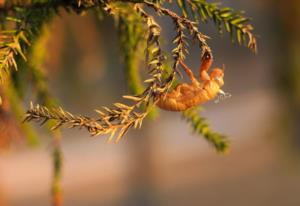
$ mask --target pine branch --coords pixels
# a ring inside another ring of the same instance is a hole
[[[3,88],[4,92],[4,96],[8,99],[13,115],[17,122],[22,122],[22,119],[26,110],[20,99],[15,87],[12,83],[11,79],[9,77],[5,83],[5,87]],[[38,145],[39,141],[38,135],[35,129],[29,124],[21,124],[20,127],[23,133],[26,138],[28,145],[33,146],[34,146]]]
[[[128,87],[130,93],[136,95],[143,93],[145,89],[140,77],[140,71],[141,61],[143,57],[146,38],[144,35],[147,31],[147,28],[144,27],[144,23],[142,18],[134,9],[134,5],[130,4],[122,4],[122,12],[119,13],[118,18],[115,18],[118,25],[118,29],[120,45],[123,57],[125,75]],[[154,107],[149,114],[149,118],[153,118],[157,116],[157,111]]]
[[[21,42],[23,42],[27,44],[29,44],[29,42],[23,31],[13,30],[6,30],[8,31],[4,31],[0,32],[0,79],[2,79],[4,73],[9,73],[10,68],[14,68],[16,71],[18,67],[15,59],[15,55],[17,54],[21,55],[26,61],[26,58],[23,50],[21,46]]]
[[[142,19],[134,10],[131,4],[124,5],[124,11],[127,12],[123,14],[119,14],[119,18],[117,19],[118,25],[118,31],[119,35],[120,47],[122,52],[124,64],[124,68],[126,79],[130,93],[136,95],[142,93],[144,89],[143,85],[140,78],[139,71],[140,62],[142,58],[143,50],[142,52],[142,47],[146,39],[143,34],[148,31],[144,28]]]
[[[32,10],[39,10],[47,8],[56,9],[60,8],[58,7],[63,7],[68,10],[73,8],[75,12],[75,10],[77,11],[82,9],[79,8],[85,9],[94,7],[99,6],[103,2],[105,1],[99,0],[70,0],[64,1],[58,0],[54,0],[42,1],[44,0],[38,1],[14,1],[10,0],[5,2],[5,4],[1,5],[0,6],[0,12],[10,11],[14,11],[19,8],[23,9]]]
[[[54,120],[58,123],[50,129],[54,130],[62,126],[67,124],[71,128],[86,128],[91,135],[93,136],[105,134],[112,134],[108,141],[111,141],[115,134],[119,131],[118,137],[116,141],[119,141],[121,137],[125,134],[130,127],[134,126],[135,128],[140,127],[144,116],[139,114],[135,112],[131,114],[131,108],[128,108],[124,105],[120,104],[116,104],[116,109],[111,109],[104,107],[105,112],[99,111],[101,110],[96,110],[100,117],[101,118],[95,119],[79,115],[74,115],[70,113],[65,111],[61,108],[57,108],[49,109],[45,107],[38,105],[35,106],[31,105],[31,107],[27,112],[26,117],[24,121],[29,121],[34,120],[40,122],[43,124],[50,120]],[[125,110],[127,111],[127,114],[125,114]],[[127,109],[122,109],[120,108],[126,108]]]
[[[203,52],[204,51],[211,51],[205,40],[209,38],[205,35],[200,32],[199,31],[197,27],[196,28],[197,23],[190,20],[186,18],[180,16],[174,12],[161,6],[161,5],[153,3],[148,1],[144,1],[144,5],[145,4],[148,6],[153,8],[158,13],[166,15],[172,18],[176,25],[181,25],[177,27],[181,30],[185,27],[190,31],[194,38],[195,39],[199,41],[199,44]]]
[[[150,86],[139,96],[124,96],[124,98],[130,99],[137,103],[133,104],[135,105],[129,106],[119,103],[115,103],[113,108],[102,107],[104,111],[96,110],[100,117],[97,119],[93,119],[88,117],[80,116],[73,115],[68,112],[66,112],[60,108],[56,109],[50,109],[38,105],[34,107],[33,104],[28,111],[26,116],[25,121],[37,120],[43,123],[47,122],[49,120],[54,120],[58,123],[51,129],[55,129],[67,123],[71,127],[75,127],[86,128],[91,135],[110,134],[109,142],[113,139],[115,134],[119,133],[115,141],[119,141],[124,134],[132,127],[137,128],[141,126],[143,120],[149,112],[151,99],[150,99],[154,89],[159,87],[158,81],[161,81],[157,78],[156,81],[149,81]],[[150,43],[154,40],[155,43],[159,34],[154,28],[156,25],[151,21],[146,25],[150,28],[149,32],[148,39]],[[134,110],[138,109],[143,103],[146,103],[146,111],[139,113]],[[108,5],[107,4],[106,10],[110,13],[114,13],[114,8]],[[156,71],[157,77],[161,71],[157,68],[153,71]],[[162,54],[158,53],[156,55],[160,56]],[[161,89],[165,89],[162,86]]]
[[[196,14],[197,13],[201,20],[205,22],[210,19],[214,22],[219,29],[219,32],[225,31],[230,33],[232,40],[236,39],[238,43],[242,45],[242,44],[247,45],[247,47],[256,53],[257,51],[257,43],[255,35],[253,33],[253,26],[249,23],[250,19],[246,17],[241,12],[237,12],[232,9],[233,8],[225,7],[220,8],[218,3],[209,3],[205,0],[178,0],[180,3],[179,4],[184,12],[188,13],[187,5],[189,5],[194,17],[198,18]]]
[[[57,106],[55,98],[49,90],[46,67],[44,69],[44,63],[46,59],[47,55],[47,44],[50,37],[49,25],[45,24],[40,30],[40,34],[32,40],[32,44],[33,44],[29,50],[28,55],[28,59],[27,64],[23,67],[26,67],[26,71],[28,78],[30,78],[33,87],[36,93],[37,101],[41,102],[44,105],[49,107],[53,106]]]
[[[194,17],[198,15],[204,22],[211,18],[218,27],[220,32],[223,31],[222,26],[223,24],[224,29],[231,34],[232,39],[236,39],[239,44],[244,44],[248,46],[253,52],[257,52],[257,44],[255,35],[253,33],[253,26],[249,22],[249,18],[244,17],[241,12],[236,12],[232,9],[228,7],[220,8],[217,3],[210,3],[205,0],[177,0],[178,5],[181,7],[184,17],[188,16],[189,11],[190,9]],[[147,5],[153,8],[157,11],[161,12],[174,18],[181,18],[173,12],[161,7],[161,2],[157,1],[149,2],[151,1],[137,0],[114,0],[110,1],[106,0],[71,0],[69,1],[59,1],[43,2],[39,2],[32,4],[18,4],[18,3],[6,5],[0,9],[5,10],[12,10],[17,7],[25,8],[38,9],[49,7],[55,8],[62,7],[68,10],[72,10],[79,13],[99,6],[103,7],[106,3],[110,2],[118,2],[116,1],[131,3],[142,3]],[[189,21],[186,17],[181,19],[186,19]]]
[[[188,110],[187,110],[182,113],[183,118],[189,123],[190,123],[195,133],[202,135],[209,143],[213,145],[218,152],[222,152],[223,153],[227,151],[228,149],[229,144],[228,139],[224,136],[212,131],[208,124],[207,124],[205,119],[199,116],[199,109],[197,108],[192,108]]]
[[[54,134],[53,139],[54,143],[53,144],[53,149],[52,158],[53,170],[52,189],[52,205],[55,206],[62,206],[63,204],[62,185],[62,177],[63,159],[63,155],[61,147],[61,139],[60,135]]]
[[[43,7],[43,9],[35,10],[18,9],[16,12],[15,17],[11,18],[8,18],[8,21],[12,21],[16,24],[15,29],[9,30],[5,30],[0,33],[0,77],[2,78],[3,71],[8,72],[11,67],[17,69],[17,66],[15,58],[18,55],[22,56],[23,59],[26,60],[26,50],[27,50],[31,40],[39,31],[44,22],[47,22],[56,11],[52,8]]]
[[[17,57],[21,56],[23,60],[26,61],[27,50],[31,44],[31,40],[38,34],[40,29],[42,25],[50,19],[56,11],[56,9],[51,7],[45,7],[38,9],[32,9],[16,8],[13,17],[8,17],[6,23],[11,23],[14,29],[7,29],[0,32],[0,79],[3,79],[4,73],[9,73],[11,69],[17,70]]]

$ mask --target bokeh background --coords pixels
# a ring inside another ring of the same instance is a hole
[[[210,24],[201,26],[201,30],[213,38],[209,41],[214,53],[216,67],[226,64],[225,85],[224,90],[231,93],[232,97],[217,104],[212,102],[205,105],[202,114],[216,131],[226,134],[231,140],[230,153],[221,156],[202,138],[197,135],[193,135],[188,125],[181,119],[180,114],[162,111],[155,120],[147,120],[141,130],[130,132],[120,144],[107,144],[101,136],[92,138],[84,131],[63,129],[64,170],[63,177],[64,202],[66,206],[169,206],[216,206],[220,205],[237,206],[296,206],[300,205],[300,157],[300,26],[300,1],[266,0],[234,1],[224,0],[222,4],[247,11],[247,15],[253,17],[253,24],[258,35],[258,54],[254,55],[247,49],[231,43],[228,35],[218,35],[214,26]],[[51,24],[50,29],[52,36],[48,44],[46,65],[52,92],[56,95],[64,108],[74,113],[94,115],[93,109],[119,101],[121,96],[128,92],[126,85],[116,30],[112,19],[106,17],[100,22],[92,15],[79,16],[62,12]],[[29,148],[21,138],[15,138],[9,149],[4,149],[0,154],[0,205],[7,206],[50,206],[51,162],[51,138],[41,132],[41,145],[36,148]],[[166,48],[171,49],[170,42],[173,36],[173,26],[168,19],[158,18],[163,27]],[[195,47],[187,58],[187,64],[194,68],[198,68],[200,51]]]

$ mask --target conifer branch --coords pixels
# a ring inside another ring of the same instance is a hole
[[[158,39],[160,35],[160,29],[157,23],[149,16],[137,7],[137,9],[145,20],[149,29],[148,40],[148,48],[151,48],[151,55],[153,56],[149,64],[150,74],[154,77],[145,81],[150,84],[145,91],[139,96],[125,96],[123,97],[135,101],[134,105],[130,106],[120,103],[115,103],[113,108],[103,107],[103,111],[97,110],[97,112],[100,118],[94,119],[87,117],[72,115],[71,113],[67,112],[60,108],[56,109],[50,109],[38,105],[34,107],[33,104],[28,111],[25,120],[26,121],[36,120],[44,123],[50,120],[56,120],[57,124],[51,129],[55,129],[65,124],[69,124],[72,127],[86,128],[91,135],[111,134],[109,141],[111,141],[118,132],[116,141],[119,141],[124,134],[132,127],[137,128],[141,126],[143,120],[149,112],[151,107],[151,102],[154,102],[155,94],[163,92],[169,88],[171,81],[162,82],[161,76],[163,71],[161,62],[164,58],[162,55]],[[105,10],[111,14],[115,13],[114,7],[110,5],[106,5]],[[135,110],[146,104],[145,111],[141,112]]]
[[[178,0],[180,5],[182,9],[186,13],[188,13],[188,4],[190,8],[194,17],[197,18],[199,17],[201,20],[205,22],[210,19],[215,23],[219,30],[219,32],[225,31],[230,33],[232,40],[236,39],[240,45],[244,44],[252,51],[256,53],[257,51],[257,41],[255,36],[253,33],[253,26],[249,23],[250,19],[246,17],[240,12],[235,12],[232,8],[226,7],[221,8],[218,3],[210,3],[205,0]]]
[[[143,19],[139,13],[135,11],[133,4],[122,4],[122,8],[127,8],[121,11],[124,12],[119,12],[119,16],[116,20],[118,24],[118,29],[120,41],[120,47],[122,51],[124,66],[125,75],[129,91],[131,94],[136,95],[143,93],[145,88],[141,80],[140,73],[141,61],[143,57],[146,38],[143,34],[147,33],[147,28],[144,27]],[[157,113],[156,109],[154,107],[149,114],[151,118],[155,117]]]
[[[182,113],[183,118],[189,123],[190,123],[195,133],[202,135],[209,143],[213,145],[216,150],[223,153],[227,151],[228,149],[229,143],[228,139],[224,136],[215,132],[214,133],[206,122],[206,120],[200,116],[199,115],[199,108],[192,108],[188,110],[187,110]]]
[[[142,19],[133,9],[132,5],[128,4],[125,8],[126,8],[126,14],[120,14],[118,20],[117,18],[118,26],[119,38],[120,46],[122,53],[124,64],[124,69],[127,83],[130,93],[136,95],[142,93],[144,89],[144,87],[141,81],[139,73],[140,62],[142,58],[143,51],[142,50],[143,44],[146,39],[143,34],[148,31],[144,28]]]
[[[61,147],[61,136],[58,134],[53,134],[53,143],[52,162],[53,166],[52,171],[53,169],[52,189],[51,194],[52,192],[52,205],[55,206],[62,206],[63,204],[62,185],[62,177],[63,159],[63,155]]]
[[[0,32],[0,79],[2,79],[4,74],[5,73],[9,73],[10,69],[12,68],[16,70],[17,70],[18,67],[15,59],[15,55],[17,54],[21,55],[26,61],[26,57],[23,50],[21,46],[21,42],[23,42],[27,44],[29,44],[29,42],[23,31],[13,30],[8,30]]]
[[[199,31],[196,25],[198,24],[186,18],[180,16],[174,12],[159,5],[148,1],[144,1],[144,5],[145,4],[150,7],[151,7],[157,12],[168,16],[172,18],[179,30],[181,30],[186,27],[190,32],[193,35],[194,39],[198,40],[199,42],[200,48],[201,46],[202,51],[211,51],[211,50],[207,44],[206,41],[209,37],[205,35],[200,32]]]
[[[115,104],[117,108],[113,109],[104,107],[105,112],[96,109],[96,111],[100,117],[96,119],[91,118],[80,115],[74,115],[70,113],[65,111],[61,108],[55,108],[49,109],[45,107],[38,105],[35,106],[31,105],[31,107],[27,112],[26,117],[24,121],[28,121],[35,120],[43,124],[50,120],[55,120],[56,124],[50,129],[54,130],[64,125],[67,125],[71,128],[85,128],[93,136],[104,134],[112,134],[108,141],[111,141],[115,134],[119,131],[118,137],[116,141],[119,141],[122,136],[126,133],[129,128],[134,126],[135,128],[140,127],[142,121],[144,116],[137,113],[136,112],[132,113],[132,108],[129,108],[125,105],[119,104]]]
[[[15,29],[10,29],[4,30],[0,32],[0,78],[2,78],[3,72],[9,72],[9,68],[13,68],[17,69],[16,56],[19,55],[26,61],[26,50],[27,50],[31,40],[39,31],[44,22],[47,22],[50,18],[56,11],[54,8],[43,7],[42,9],[36,10],[18,9],[16,12],[15,17],[7,18],[7,21],[15,22]]]
[[[4,96],[9,102],[12,113],[17,122],[22,122],[22,119],[27,108],[25,108],[21,101],[21,100],[16,89],[11,80],[11,78],[8,78],[5,82],[5,87],[3,88],[4,94]],[[36,130],[34,129],[32,125],[28,124],[22,124],[21,123],[20,128],[22,132],[26,138],[28,145],[33,146],[34,146],[38,145],[39,141],[38,135]]]

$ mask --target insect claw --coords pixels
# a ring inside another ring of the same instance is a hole
[[[225,98],[230,98],[232,95],[230,93],[226,93],[225,96]]]
[[[215,103],[219,103],[221,101],[231,97],[232,95],[229,93],[227,93],[220,89],[219,92],[219,94],[214,102]]]
[[[222,90],[220,88],[219,93],[222,95],[226,95],[226,93]]]

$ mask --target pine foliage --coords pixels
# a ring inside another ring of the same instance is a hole
[[[250,19],[244,16],[242,12],[235,12],[232,8],[228,7],[220,7],[218,3],[209,3],[205,0],[177,0],[178,5],[180,6],[182,10],[184,15],[187,16],[189,11],[188,8],[190,8],[190,12],[193,17],[204,22],[208,22],[208,20],[212,20],[217,27],[220,33],[224,31],[229,32],[233,42],[236,40],[239,44],[248,46],[248,48],[255,52],[257,51],[257,45],[255,36],[252,32],[254,28],[250,23]]]
[[[1,28],[0,37],[0,78],[4,80],[7,75],[16,85],[19,78],[10,78],[12,71],[18,69],[21,65],[25,65],[27,74],[33,77],[33,86],[37,89],[38,101],[45,106],[32,105],[26,115],[25,121],[35,120],[44,123],[54,119],[56,123],[52,130],[67,124],[71,127],[85,127],[91,135],[99,135],[106,134],[110,135],[109,140],[119,141],[130,128],[140,128],[144,119],[156,104],[158,96],[166,93],[174,86],[177,77],[181,75],[178,69],[179,61],[183,61],[188,54],[188,47],[187,40],[192,39],[196,42],[203,53],[208,51],[212,56],[212,51],[207,42],[209,37],[199,31],[199,20],[204,23],[212,20],[220,32],[229,32],[233,40],[248,47],[251,51],[256,52],[257,48],[256,39],[248,17],[244,17],[243,12],[237,12],[228,7],[222,7],[216,3],[211,3],[204,0],[176,0],[181,10],[182,15],[176,13],[167,7],[171,2],[144,0],[107,1],[103,0],[70,0],[66,1],[52,0],[33,0],[31,1],[8,1],[0,6],[0,10],[4,15],[0,15]],[[111,106],[96,110],[98,116],[94,119],[83,115],[74,115],[58,107],[53,107],[53,98],[48,90],[45,73],[41,69],[41,64],[35,64],[34,49],[45,25],[55,16],[59,14],[60,9],[64,9],[69,12],[81,13],[90,10],[100,13],[105,13],[113,18],[117,22],[120,40],[120,46],[123,56],[125,73],[127,77],[130,94],[122,97],[132,102],[131,104],[115,103]],[[200,134],[214,146],[217,151],[223,151],[227,148],[228,142],[223,136],[211,131],[204,118],[200,116],[198,110],[194,108],[183,113],[184,118],[191,124],[195,132]],[[174,48],[170,54],[162,49],[161,42],[161,27],[156,20],[156,15],[167,17],[172,20],[175,29],[173,42]],[[149,78],[142,83],[140,77],[141,59],[146,61]],[[172,61],[171,71],[167,71],[167,66]],[[153,10],[155,15],[148,14],[148,10]],[[142,56],[143,50],[145,50],[145,56]]]
[[[227,151],[228,149],[229,144],[228,140],[225,136],[215,132],[211,130],[211,129],[204,118],[200,116],[199,115],[199,108],[192,108],[185,111],[184,111],[182,115],[185,120],[190,123],[194,132],[203,135],[204,138],[211,144],[215,147],[217,151],[222,153]]]

